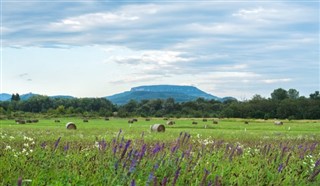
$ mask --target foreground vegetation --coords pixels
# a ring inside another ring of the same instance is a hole
[[[1,120],[0,167],[0,185],[48,185],[217,185],[319,185],[320,159],[320,120],[284,121],[284,125],[277,126],[270,120],[219,119],[218,124],[213,124],[212,119],[205,122],[200,119],[175,119],[176,125],[167,125],[164,133],[150,132],[150,125],[156,123],[166,123],[162,118],[153,118],[149,122],[140,117],[136,123],[128,124],[127,119],[112,118],[108,121],[97,118],[84,123],[82,119],[70,118],[58,118],[61,122],[56,124],[53,119],[42,119],[37,123],[18,125],[12,120]],[[65,125],[69,120],[77,124],[77,130],[66,130]],[[199,122],[195,125],[191,125],[192,121]],[[250,124],[244,124],[245,120]]]

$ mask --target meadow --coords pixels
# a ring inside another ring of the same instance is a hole
[[[213,118],[205,122],[198,118],[174,119],[175,125],[165,125],[165,132],[150,132],[150,125],[157,123],[163,124],[167,122],[161,118],[152,118],[150,122],[138,117],[138,122],[128,125],[128,119],[112,118],[108,121],[102,118],[90,119],[88,123],[78,118],[58,118],[61,123],[55,123],[53,119],[40,119],[39,123],[25,124],[16,124],[14,120],[1,120],[0,139],[0,185],[7,185],[148,185],[256,185],[320,185],[320,120],[284,120],[284,125],[276,126],[271,120],[220,119],[218,124],[213,124]],[[65,124],[70,121],[74,122],[78,130],[67,130]],[[190,123],[197,121],[196,126]],[[246,120],[250,124],[243,124]]]

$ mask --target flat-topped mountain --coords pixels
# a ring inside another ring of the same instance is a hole
[[[140,100],[159,99],[165,99],[172,98],[177,102],[183,102],[195,100],[198,98],[202,98],[212,100],[210,99],[218,100],[222,100],[222,98],[209,94],[193,86],[188,86],[168,85],[151,85],[147,86],[142,86],[134,87],[129,91],[125,91],[125,92],[105,97],[108,99],[112,102],[116,104],[124,104],[130,101],[131,100],[142,101]]]

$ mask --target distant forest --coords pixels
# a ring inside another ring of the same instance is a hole
[[[73,98],[69,99],[59,98],[52,98],[40,95],[34,96],[24,101],[20,100],[19,94],[13,94],[11,100],[0,102],[0,119],[7,119],[25,117],[34,117],[34,115],[41,115],[47,117],[108,117],[112,116],[123,117],[186,117],[184,118],[193,117],[205,118],[208,117],[239,118],[245,118],[268,119],[272,118],[287,119],[320,119],[320,95],[318,90],[308,96],[310,97],[299,96],[299,92],[294,89],[286,90],[278,87],[271,94],[271,98],[265,98],[259,95],[255,95],[249,100],[242,101],[234,100],[230,100],[222,102],[214,100],[207,100],[200,98],[193,101],[178,103],[172,98],[162,100],[158,99],[152,100],[143,100],[139,102],[132,100],[124,105],[115,105],[105,98]]]

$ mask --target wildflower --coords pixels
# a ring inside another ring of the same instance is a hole
[[[129,146],[130,146],[131,140],[128,140],[122,153],[120,158],[121,160],[124,156]]]
[[[69,149],[69,141],[65,147],[64,145],[64,151],[68,151]]]
[[[130,186],[136,186],[135,181],[134,179],[133,179],[130,184]]]
[[[179,167],[175,173],[174,179],[172,185],[174,186],[178,178],[180,173],[181,167]]]
[[[19,177],[17,184],[18,186],[22,186],[22,177]]]
[[[11,139],[14,139],[14,137],[12,136],[8,137]]]
[[[27,143],[24,144],[25,147],[29,147],[29,144]]]
[[[46,142],[42,142],[44,143],[41,143],[41,147],[44,149],[46,146]]]
[[[281,172],[282,171],[284,167],[283,168],[283,164],[282,162],[278,168],[278,172]]]
[[[200,185],[203,186],[205,185],[206,179],[209,174],[209,171],[205,169],[204,168],[205,174],[202,180]]]
[[[26,150],[27,149],[23,148],[22,153],[26,152]]]
[[[57,141],[56,141],[54,146],[54,150],[56,150],[56,148],[57,148],[61,138],[60,136]]]
[[[32,151],[34,150],[30,149],[30,153],[34,152]]]
[[[161,186],[166,186],[167,181],[167,177],[164,177],[161,183]]]
[[[5,148],[5,150],[7,150],[12,149],[10,148],[12,147],[7,145]]]

